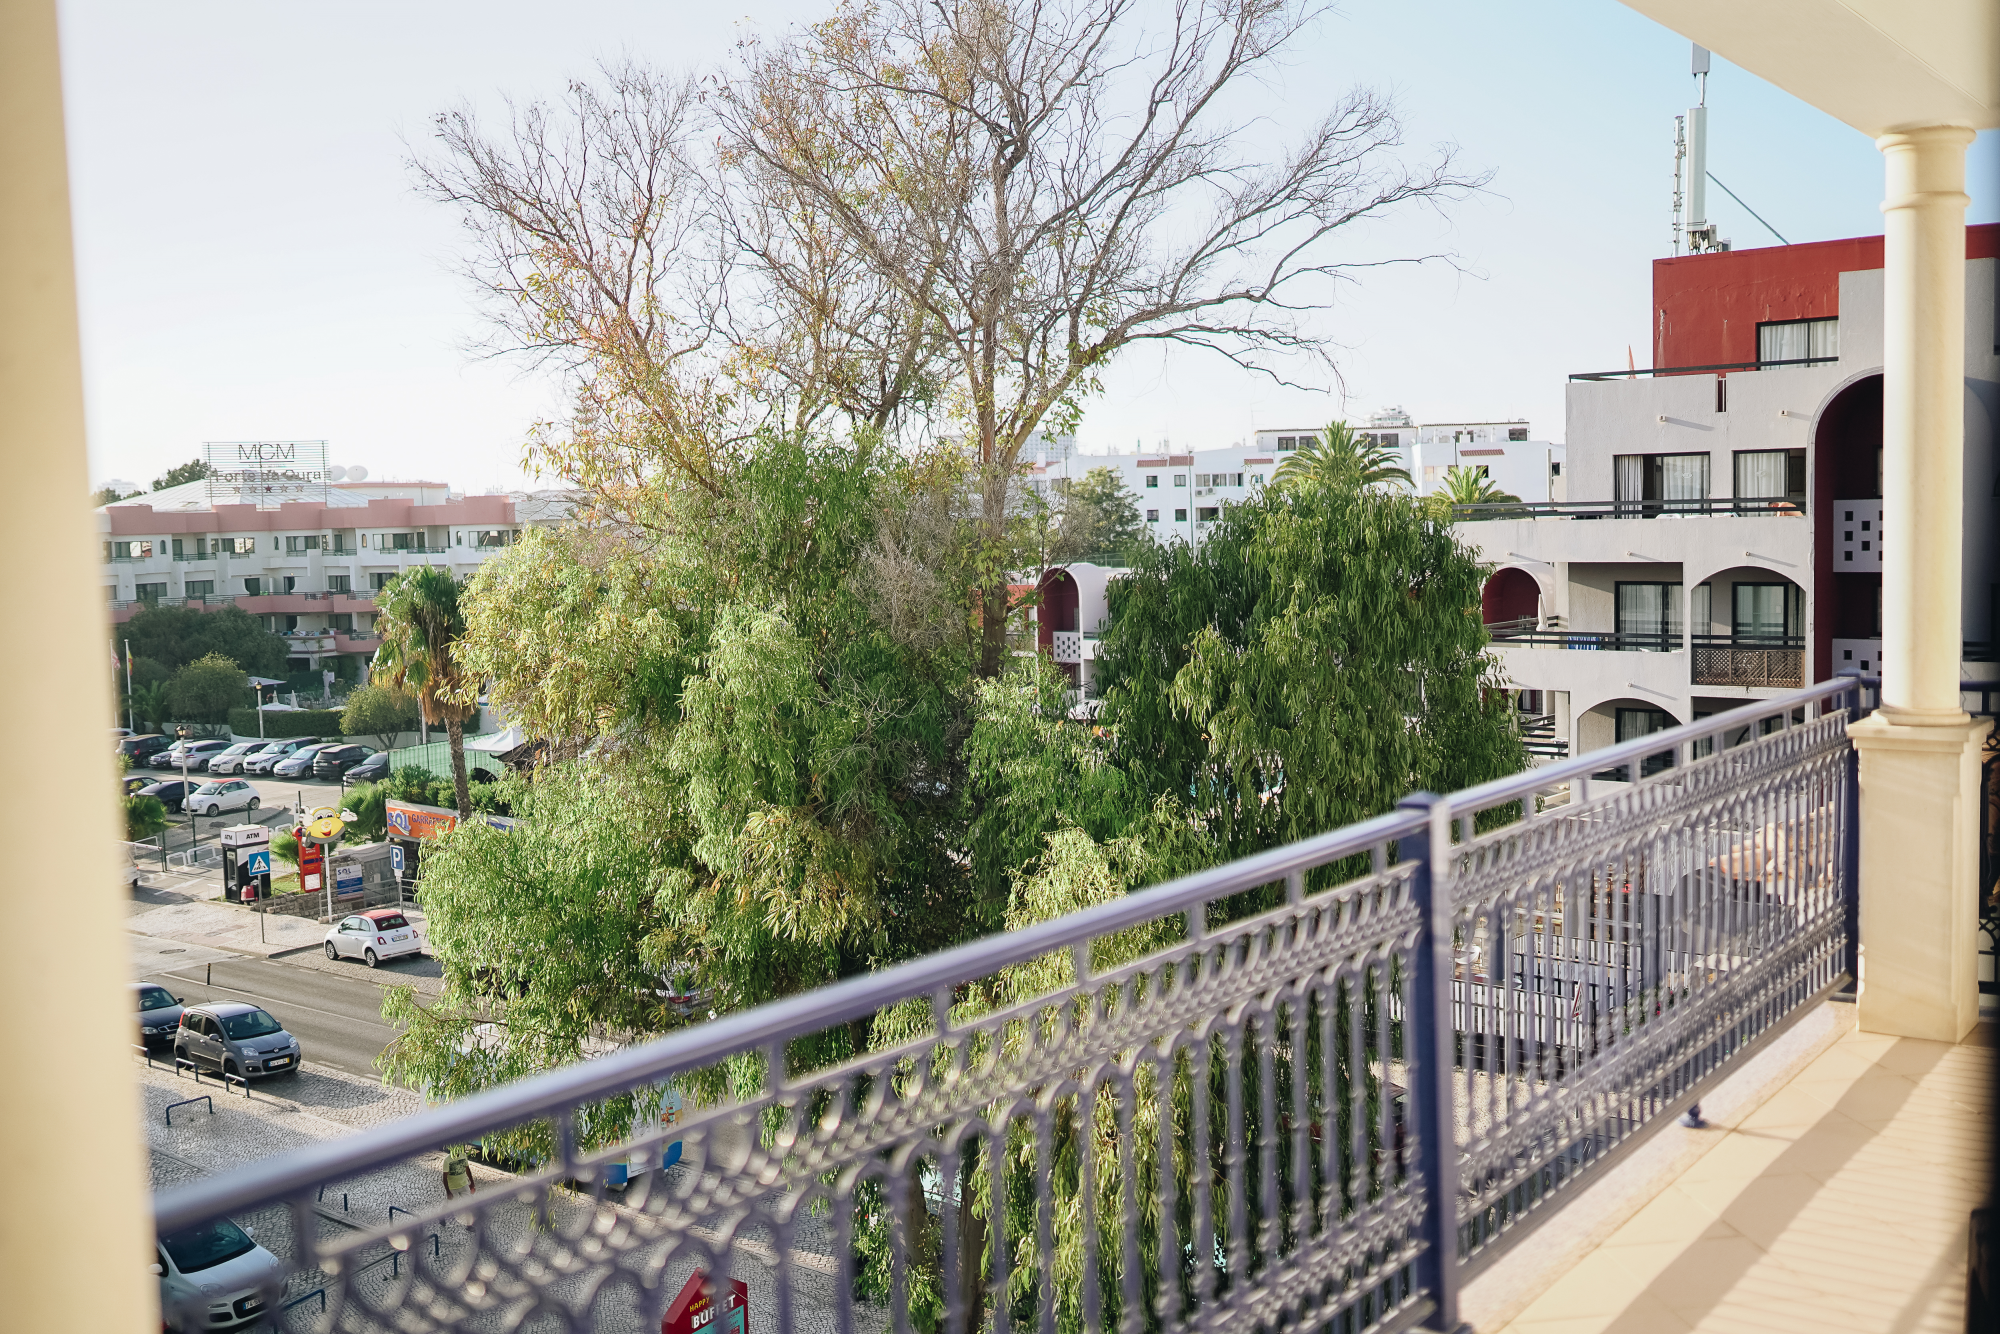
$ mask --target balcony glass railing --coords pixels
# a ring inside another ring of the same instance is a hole
[[[1495,643],[1503,646],[1600,651],[1647,652],[1656,653],[1681,651],[1684,647],[1679,631],[1651,632],[1622,631],[1604,632],[1579,631],[1558,627],[1538,628],[1532,621],[1489,624],[1486,628]]]
[[[1851,677],[1443,797],[1419,796],[1376,818],[1098,905],[438,1105],[411,1117],[175,1187],[154,1200],[160,1233],[253,1217],[279,1266],[261,1281],[260,1305],[325,1327],[655,1329],[700,1264],[718,1293],[742,1274],[763,1308],[755,1329],[1055,1328],[1057,1312],[1085,1328],[1334,1328],[1356,1334],[1459,1326],[1459,1286],[1853,976],[1857,810],[1847,731],[1865,692]],[[474,1142],[505,1154],[455,1199],[439,1191],[435,1151]],[[327,1227],[320,1195],[403,1200],[387,1219]],[[925,1017],[846,1060],[804,1060],[891,1014]],[[204,1327],[210,1297],[191,1288],[173,1322]],[[1617,765],[1639,770],[1635,784],[1606,787],[1591,775]],[[631,1092],[649,1111],[610,1113],[606,1101]],[[682,1110],[671,1125],[650,1109],[671,1094]]]
[[[1694,516],[1771,517],[1804,517],[1806,509],[1803,495],[1780,498],[1735,498],[1717,497],[1681,500],[1638,500],[1493,503],[1452,506],[1453,520],[1470,521],[1505,519],[1559,519],[1574,520],[1687,517]]]

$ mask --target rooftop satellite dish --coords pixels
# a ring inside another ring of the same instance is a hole
[[[345,470],[347,480],[353,482],[365,481],[368,475],[368,471],[364,466],[348,466]]]
[[[346,479],[348,470],[340,465],[331,465],[327,470],[327,481],[336,483]]]

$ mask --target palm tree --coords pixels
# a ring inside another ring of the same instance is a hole
[[[463,584],[444,569],[423,565],[392,579],[377,595],[377,629],[383,640],[373,659],[373,678],[379,683],[413,693],[428,724],[446,726],[457,806],[461,819],[470,818],[469,788],[463,749],[463,723],[475,712],[468,681],[456,657],[456,646],[466,627],[460,603]]]
[[[1447,469],[1434,496],[1450,506],[1479,505],[1511,505],[1520,503],[1520,497],[1501,490],[1492,482],[1483,468],[1454,466]]]
[[[1304,482],[1330,484],[1344,480],[1365,486],[1394,480],[1412,485],[1411,475],[1400,466],[1399,452],[1355,431],[1344,421],[1337,420],[1330,422],[1322,435],[1313,438],[1313,443],[1300,449],[1280,465],[1274,477],[1274,484],[1296,484]]]

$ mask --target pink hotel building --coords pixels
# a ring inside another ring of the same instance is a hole
[[[414,565],[439,565],[463,576],[517,539],[523,526],[558,522],[568,514],[567,496],[553,492],[462,496],[440,483],[369,482],[328,485],[323,500],[287,502],[270,509],[243,503],[211,503],[208,483],[198,481],[99,508],[104,584],[113,624],[128,620],[141,605],[170,605],[201,609],[234,605],[260,617],[293,645],[289,665],[295,670],[332,668],[348,679],[377,647],[374,594],[389,578]]]

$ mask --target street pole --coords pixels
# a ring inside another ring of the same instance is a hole
[[[132,688],[130,642],[129,638],[124,640],[126,689],[128,708],[128,729],[136,735],[136,727],[134,707],[132,696]]]
[[[188,778],[186,742],[188,735],[187,728],[179,727],[176,734],[182,748],[180,763],[183,781],[183,786],[180,798],[184,814],[188,817],[190,829],[190,850],[189,869],[193,870],[193,859],[192,850],[198,842],[198,833],[197,818],[193,811],[187,786]]]

